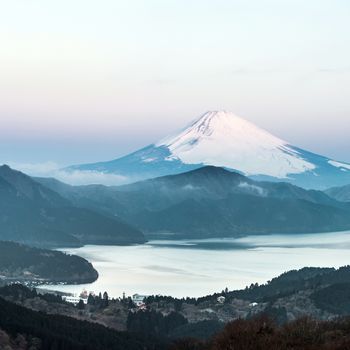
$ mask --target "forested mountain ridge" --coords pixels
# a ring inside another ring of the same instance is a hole
[[[138,230],[116,218],[112,218],[90,209],[78,207],[62,196],[32,179],[28,176],[7,166],[0,166],[0,239],[16,241],[38,246],[79,246],[83,244],[120,244],[141,243],[145,241],[142,233]]]
[[[345,230],[350,228],[350,206],[331,198],[322,191],[308,190],[283,182],[264,182],[254,181],[240,174],[212,166],[208,166],[185,173],[161,177],[118,187],[108,187],[100,185],[80,186],[69,186],[52,179],[36,179],[78,205],[99,211],[107,215],[115,216],[132,223],[152,237],[158,233],[171,233],[172,237],[185,238],[232,237],[246,234],[293,233],[320,232]]]

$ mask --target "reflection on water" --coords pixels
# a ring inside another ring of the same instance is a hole
[[[90,291],[100,292],[107,291],[111,296],[120,297],[124,291],[128,296],[134,293],[147,294],[158,294],[178,296],[201,296],[215,292],[219,292],[227,287],[231,290],[241,288],[256,282],[262,283],[288,270],[301,268],[305,266],[336,267],[350,264],[350,231],[346,232],[321,234],[252,236],[235,239],[219,239],[175,241],[151,241],[145,245],[124,247],[120,246],[98,246],[92,245],[74,249],[63,249],[70,254],[77,254],[91,261],[100,274],[99,279],[94,283],[87,285],[48,286],[48,288],[77,293],[84,288]]]

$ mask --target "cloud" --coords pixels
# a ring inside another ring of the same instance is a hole
[[[285,74],[293,72],[289,69],[285,68],[260,68],[262,69],[247,67],[239,67],[241,68],[236,68],[231,70],[230,73],[233,75],[250,75],[257,76],[255,75],[274,74],[278,74],[282,73]]]
[[[116,174],[108,174],[96,171],[81,171],[77,170],[71,171],[62,170],[60,166],[57,163],[49,161],[50,162],[38,163],[27,163],[7,162],[8,165],[14,169],[19,170],[31,176],[46,177],[53,177],[63,182],[73,185],[101,184],[110,186],[111,185],[121,185],[130,182],[128,178],[124,176]]]
[[[193,186],[192,184],[188,184],[182,187],[183,190],[190,190],[188,191],[196,190],[200,190],[201,188],[197,186]]]
[[[114,185],[121,185],[129,182],[127,177],[121,175],[115,174],[110,174],[94,171],[82,171],[76,170],[68,172],[69,171],[57,170],[55,177],[60,180],[69,184],[74,185],[100,184],[109,186]]]
[[[175,79],[159,78],[161,79],[153,79],[144,81],[145,84],[164,85],[171,85],[177,82],[176,81]]]
[[[321,68],[316,71],[319,73],[330,73],[330,74],[334,73],[336,74],[341,73],[341,74],[345,73],[349,73],[350,71],[350,67],[341,67],[337,68]]]
[[[256,194],[260,196],[264,197],[267,195],[266,190],[258,186],[253,184],[249,184],[245,182],[241,182],[238,186],[238,187],[248,191],[254,194]]]

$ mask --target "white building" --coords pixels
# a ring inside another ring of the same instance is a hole
[[[137,305],[138,306],[142,305],[143,303],[144,305],[144,299],[148,297],[147,295],[134,294],[133,296],[132,294],[132,299],[133,303]]]
[[[66,295],[68,296],[62,296],[62,300],[67,301],[65,302],[71,303],[75,305],[77,305],[81,299],[85,305],[86,303],[87,305],[87,298],[83,298],[76,296],[70,296]]]
[[[217,298],[217,302],[221,303],[219,304],[224,304],[226,299],[224,296],[220,296]]]

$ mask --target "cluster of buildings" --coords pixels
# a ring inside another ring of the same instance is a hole
[[[78,295],[64,295],[63,294],[62,299],[67,302],[76,305],[82,300],[84,304],[87,304],[89,295],[95,296],[95,293],[91,291],[89,292],[88,293],[85,289]],[[132,301],[136,306],[138,310],[146,310],[146,305],[144,301],[148,296],[149,295],[133,294],[131,298]],[[123,299],[126,299],[125,294],[124,292],[123,295]]]

